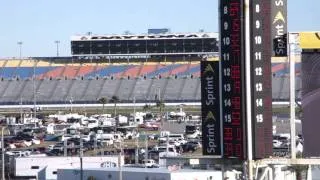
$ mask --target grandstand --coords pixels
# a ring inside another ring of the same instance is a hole
[[[123,103],[140,102],[154,102],[160,98],[166,102],[199,102],[201,97],[200,90],[200,61],[205,60],[217,59],[217,34],[187,34],[150,36],[86,36],[72,37],[72,49],[74,53],[72,57],[42,57],[22,59],[0,59],[0,103],[4,105],[13,104],[33,104],[36,98],[37,104],[65,104],[71,100],[75,103],[84,104],[97,103],[97,99],[104,97],[110,98],[117,95]],[[285,59],[273,59],[272,68],[272,85],[273,89],[272,94],[274,101],[285,101],[289,99],[289,93],[288,64]],[[300,55],[296,55],[296,66],[297,78],[296,89],[301,90],[300,65]],[[131,52],[133,44],[140,44],[139,46],[135,46],[136,51]],[[100,44],[109,44],[105,48]],[[188,46],[196,46],[199,48],[192,48]],[[115,47],[109,46],[113,43]]]
[[[24,103],[33,103],[34,98],[33,93],[33,76],[35,73],[35,90],[38,103],[63,103],[67,102],[72,98],[75,103],[95,103],[99,97],[107,97],[118,96],[122,102],[132,102],[135,96],[136,102],[153,102],[159,88],[162,99],[167,102],[175,102],[179,101],[184,102],[195,102],[200,101],[200,61],[196,62],[165,62],[152,63],[146,62],[129,64],[119,63],[103,64],[95,63],[91,64],[73,63],[57,64],[52,62],[47,64],[41,61],[30,59],[22,59],[12,63],[11,60],[1,60],[0,63],[4,65],[1,67],[0,96],[0,102],[4,104],[18,104],[22,98]],[[289,90],[288,67],[285,62],[281,63],[277,62],[272,64],[273,80],[273,99],[279,101],[286,101],[289,97]],[[296,73],[297,71],[297,90],[301,89],[301,80],[299,75],[300,69],[300,63],[298,63]]]

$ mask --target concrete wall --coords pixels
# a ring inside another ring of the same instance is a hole
[[[181,169],[183,170],[169,171],[168,169],[164,169],[136,168],[122,168],[122,180],[222,180],[222,176],[221,172],[216,171],[200,170],[187,170]],[[83,171],[83,179],[88,179],[90,176],[96,180],[119,180],[119,168],[110,168],[108,169],[87,169]],[[77,169],[58,169],[58,180],[80,180],[80,171]]]
[[[39,171],[43,169],[44,168],[46,168],[46,178],[49,179],[56,179],[57,177],[56,173],[58,168],[80,168],[80,161],[79,157],[27,157],[23,158],[16,158],[15,161],[15,171],[14,175],[17,177],[21,177],[30,176],[36,177]],[[102,162],[113,162],[117,164],[118,164],[118,156],[104,156],[102,157],[83,157],[83,168],[100,168]],[[124,160],[122,156],[121,163],[124,164]]]

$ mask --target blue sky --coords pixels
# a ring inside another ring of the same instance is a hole
[[[200,29],[207,31],[214,32],[218,32],[218,20],[217,16],[218,0],[163,0],[159,1],[145,0],[41,0],[4,0],[0,2],[0,57],[19,57],[19,50],[18,41],[22,41],[22,56],[55,56],[56,52],[55,40],[60,40],[60,55],[70,56],[70,35],[83,34],[87,32],[92,32],[95,34],[118,34],[128,30],[133,33],[146,33],[148,28],[169,28],[174,32],[196,32]],[[288,13],[289,31],[315,31],[320,30],[320,13],[318,9],[320,2],[319,0],[290,0],[288,6]]]

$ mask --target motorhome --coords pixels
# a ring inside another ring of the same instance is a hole
[[[185,130],[185,132],[186,138],[191,139],[199,138],[201,135],[202,134],[200,129],[200,125],[186,125]]]
[[[138,126],[144,123],[144,119],[142,115],[138,114],[137,116],[137,114],[132,116],[129,118],[129,125],[132,126]]]
[[[80,134],[77,129],[73,128],[66,128],[64,133],[61,138],[61,141],[64,141],[71,138],[80,138]]]
[[[115,139],[113,138],[115,137],[114,134],[108,134],[102,133],[98,133],[97,135],[96,133],[96,138],[97,140],[102,142],[106,144],[108,147],[108,145],[112,145],[113,144]]]
[[[124,126],[122,127],[117,127],[116,131],[121,133],[124,139],[133,139],[138,137],[139,136],[139,132],[138,134],[135,129],[137,128],[134,126]]]
[[[179,141],[184,140],[184,136],[183,134],[179,134],[165,133],[161,133],[160,135],[160,139],[159,137],[160,142],[171,141]]]
[[[49,115],[49,118],[55,119],[57,120],[71,123],[78,122],[82,119],[86,117],[84,115],[80,115],[75,113],[73,114],[59,114]]]
[[[119,115],[116,117],[116,121],[120,124],[128,124],[128,118],[125,116]]]
[[[154,146],[152,150],[160,152],[172,152],[177,153],[175,146],[171,145],[166,145],[168,146]]]
[[[92,128],[97,127],[100,125],[99,120],[96,119],[91,117],[92,118],[84,119],[82,122],[82,124],[86,125],[88,128]]]
[[[116,120],[114,118],[106,117],[102,117],[98,119],[100,120],[98,121],[100,121],[102,126],[115,126],[116,124]]]
[[[47,125],[46,130],[47,134],[63,134],[65,132],[66,128],[69,128],[70,126],[70,124],[59,124],[51,123]]]
[[[186,114],[183,110],[183,107],[181,106],[180,105],[179,110],[178,112],[171,112],[169,113],[169,117],[174,120],[178,120],[185,121],[186,119]]]

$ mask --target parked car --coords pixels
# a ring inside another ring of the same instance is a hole
[[[181,146],[183,150],[183,152],[188,152],[192,151],[192,152],[196,151],[199,147],[198,143],[192,142],[188,142],[182,145]]]

